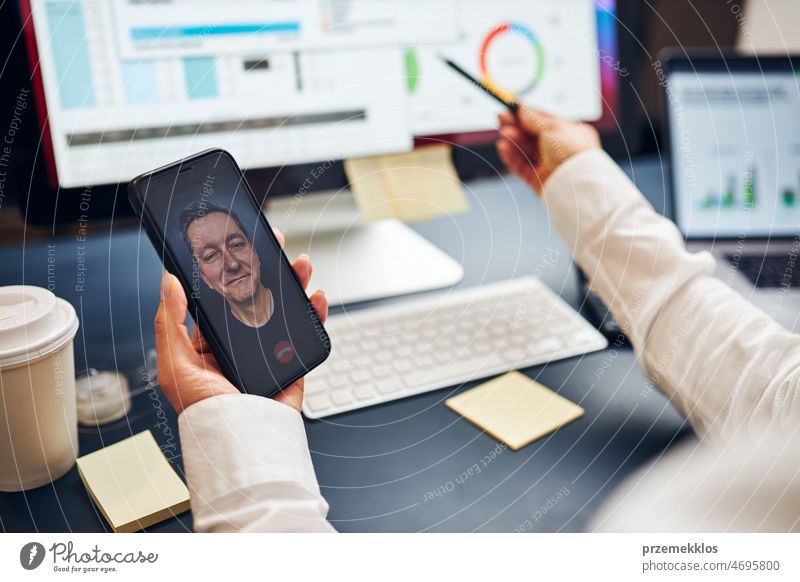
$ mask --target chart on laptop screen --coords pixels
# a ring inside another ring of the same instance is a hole
[[[696,237],[791,235],[800,232],[800,96],[800,77],[791,72],[735,72],[674,72],[670,79],[671,94],[669,99],[672,151],[676,220],[685,234]]]
[[[594,119],[601,113],[595,7],[591,0],[563,0],[559,3],[509,0],[488,7],[480,0],[234,0],[221,4],[217,0],[29,0],[58,179],[61,186],[124,182],[138,174],[206,148],[221,147],[230,151],[244,168],[278,166],[410,150],[414,136],[484,130],[496,127],[497,104],[440,64],[438,53],[454,58],[485,81],[515,94],[523,101],[571,117]]]

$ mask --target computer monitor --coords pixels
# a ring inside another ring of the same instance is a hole
[[[672,168],[672,194],[674,218],[681,231],[689,238],[754,238],[793,237],[800,234],[800,88],[800,59],[789,57],[762,57],[735,55],[694,55],[673,54],[664,63],[667,78],[666,107]]]
[[[303,204],[290,205],[285,211],[266,210],[271,222],[286,232],[287,253],[312,252],[316,269],[311,286],[323,288],[334,305],[453,285],[463,277],[462,266],[401,222],[360,223],[351,197],[340,195],[347,183],[340,159],[405,151],[431,141],[455,143],[455,163],[463,177],[500,169],[492,156],[500,105],[443,65],[441,55],[455,60],[486,82],[516,94],[520,100],[562,115],[616,126],[615,112],[620,64],[615,48],[615,0],[505,1],[493,3],[475,0],[238,0],[221,4],[216,0],[20,0],[48,162],[48,172],[59,208],[44,214],[48,222],[79,219],[112,199],[112,212],[119,212],[120,186],[140,173],[213,146],[228,149],[246,171],[256,193],[265,197],[303,192]],[[332,188],[330,198],[306,194]],[[92,184],[90,195],[80,189]]]
[[[615,48],[615,0],[563,0],[557,3],[514,0],[491,4],[481,0],[311,0],[239,0],[221,5],[215,0],[164,0],[156,3],[137,0],[20,0],[42,120],[46,122],[46,154],[51,185],[66,188],[125,182],[136,174],[211,146],[229,149],[245,169],[280,168],[319,161],[403,151],[413,147],[415,137],[437,135],[472,144],[493,140],[499,106],[442,65],[437,53],[445,54],[487,80],[515,92],[523,100],[565,115],[613,125],[618,93],[619,60]]]

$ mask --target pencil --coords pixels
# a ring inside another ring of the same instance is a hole
[[[493,88],[475,78],[460,66],[446,57],[439,55],[443,62],[456,72],[489,95],[507,108],[511,113],[516,114],[519,108],[518,102],[510,99],[500,94]]]

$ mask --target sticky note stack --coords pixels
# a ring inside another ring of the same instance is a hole
[[[470,208],[461,183],[451,159],[451,148],[445,144],[419,148],[409,153],[345,160],[345,169],[358,207],[365,222],[391,218],[407,221],[427,220],[443,215],[465,212]]]
[[[505,443],[513,450],[517,450],[569,423],[582,417],[584,411],[581,407],[518,372],[511,372],[446,400],[444,404],[497,439]]]
[[[190,498],[188,489],[164,456],[150,431],[148,430],[79,458],[77,464],[79,474],[91,497],[115,532],[135,532],[190,509]]]

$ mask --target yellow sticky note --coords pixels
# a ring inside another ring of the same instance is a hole
[[[150,431],[148,430],[79,458],[77,464],[79,474],[91,497],[115,532],[134,532],[190,509],[189,491],[163,454]]]
[[[450,147],[444,143],[420,148],[408,153],[345,160],[345,169],[357,204],[365,221],[369,222],[389,218],[394,218],[404,221],[428,220],[442,215],[468,211],[469,206],[462,184],[452,163]]]
[[[584,409],[518,372],[510,372],[502,376],[446,400],[444,404],[494,437],[505,443],[513,450],[517,450],[569,423],[583,416]]]

